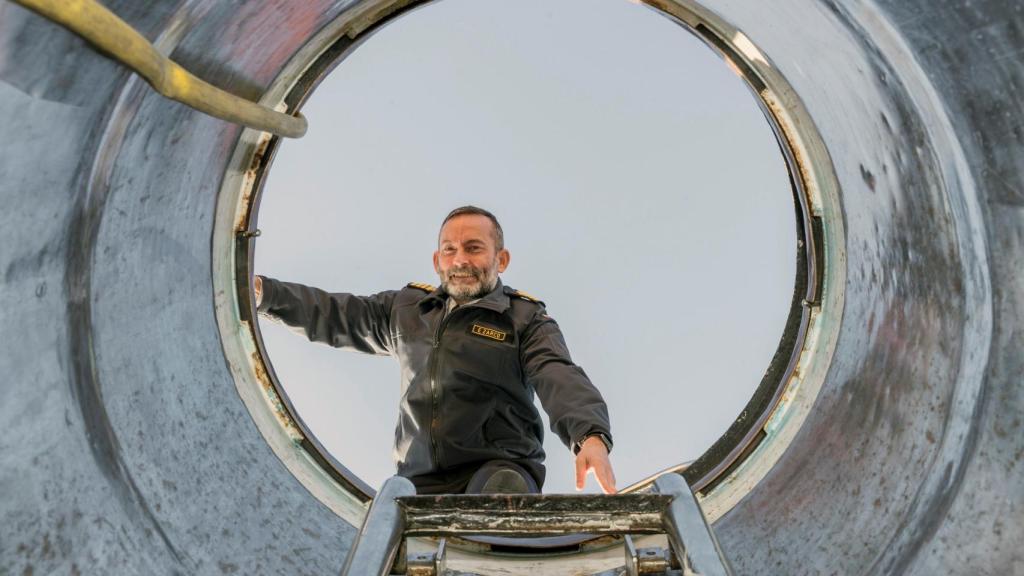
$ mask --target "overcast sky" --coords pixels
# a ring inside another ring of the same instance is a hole
[[[398,288],[411,281],[438,283],[430,261],[441,219],[451,208],[472,202],[498,214],[513,260],[502,281],[541,298],[562,328],[575,361],[583,367],[608,401],[615,444],[612,461],[621,488],[671,465],[696,458],[724,432],[755,390],[780,339],[793,288],[796,248],[793,198],[779,148],[753,95],[716,54],[680,26],[646,8],[620,0],[442,0],[399,19],[362,44],[321,85],[303,110],[311,125],[304,139],[284,142],[271,169],[259,216],[256,273],[328,289],[363,294]],[[260,320],[270,359],[290,398],[318,438],[340,460],[375,488],[395,472],[391,457],[400,381],[396,361],[311,344],[280,326]],[[572,455],[549,430],[546,492],[572,492]]]

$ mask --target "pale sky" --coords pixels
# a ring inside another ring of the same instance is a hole
[[[304,139],[284,142],[271,169],[259,216],[256,273],[330,290],[369,294],[414,282],[438,283],[430,261],[440,222],[450,209],[467,203],[486,207],[501,219],[512,261],[502,281],[542,299],[563,330],[575,362],[583,367],[609,404],[615,447],[611,457],[620,488],[701,454],[724,432],[754,392],[780,339],[792,294],[797,250],[792,193],[778,146],[753,94],[716,54],[680,26],[646,8],[620,0],[442,0],[397,20],[361,45],[322,83],[303,110],[311,125]],[[396,361],[316,345],[264,319],[260,323],[270,360],[301,417],[331,453],[375,488],[395,472],[391,458],[400,382]],[[549,429],[545,438],[548,472],[545,492],[573,492],[572,456]]]

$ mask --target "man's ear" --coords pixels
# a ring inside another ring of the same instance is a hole
[[[499,273],[503,273],[509,265],[510,261],[510,252],[506,249],[503,248],[498,254],[498,269]]]
[[[434,250],[433,255],[433,262],[434,268],[436,273],[440,274],[439,259],[439,251]]]

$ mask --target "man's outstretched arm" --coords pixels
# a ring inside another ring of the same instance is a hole
[[[392,348],[390,328],[390,311],[395,292],[386,292],[366,297],[362,297],[344,293],[332,293],[295,283],[284,282],[257,275],[254,279],[254,289],[258,312],[299,331],[311,341],[373,354],[388,354]]]
[[[579,448],[576,458],[576,484],[578,489],[582,489],[587,472],[592,470],[604,493],[615,493],[615,479],[608,455],[611,441],[610,426],[607,407],[602,397],[581,368],[573,363],[561,332],[554,320],[540,310],[529,328],[524,332],[521,344],[521,354],[527,382],[534,387],[549,418],[552,429],[570,449]],[[605,446],[600,435],[608,440],[609,446]]]

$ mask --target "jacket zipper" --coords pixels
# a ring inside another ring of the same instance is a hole
[[[435,434],[435,429],[439,428],[440,423],[439,412],[440,387],[437,377],[440,362],[439,358],[440,354],[439,347],[441,337],[449,319],[455,310],[449,311],[445,311],[444,315],[438,325],[433,338],[430,362],[430,370],[429,374],[432,397],[432,416],[429,434],[430,438],[434,462],[437,468],[441,468],[440,453]]]

